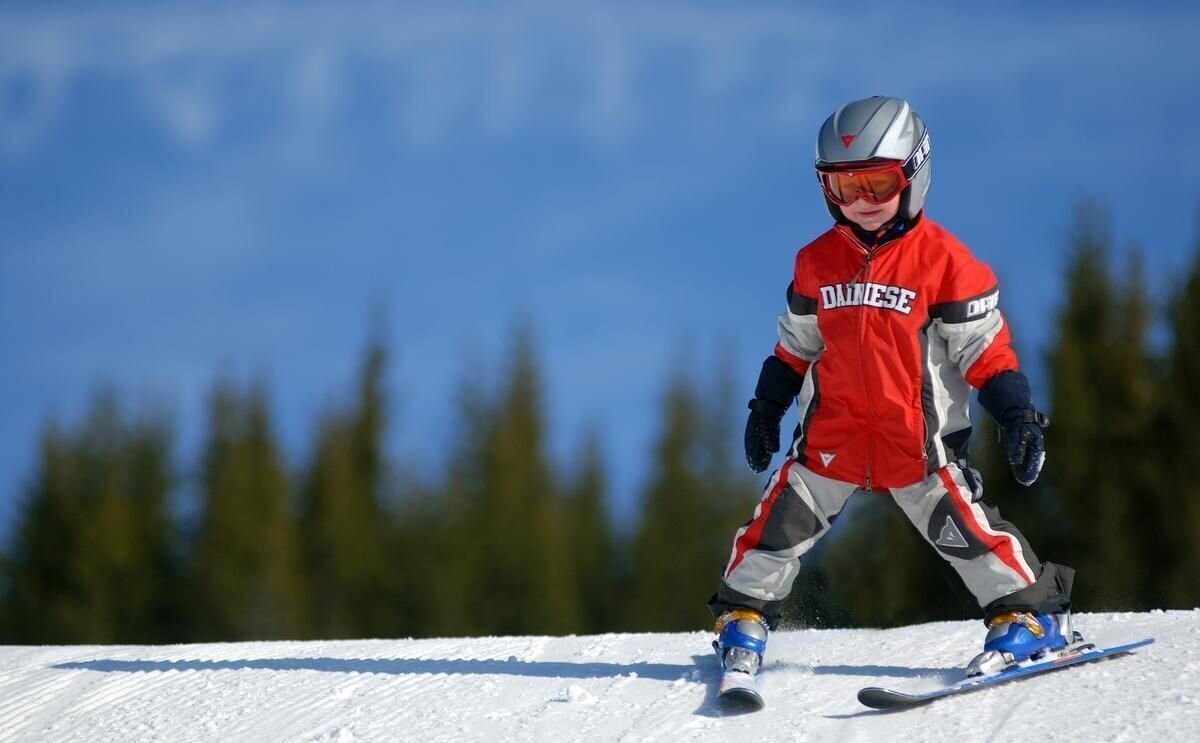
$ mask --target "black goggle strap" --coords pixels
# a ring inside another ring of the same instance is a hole
[[[927,162],[930,152],[930,143],[928,131],[926,131],[920,142],[904,163],[902,169],[905,178],[911,182],[914,177]]]

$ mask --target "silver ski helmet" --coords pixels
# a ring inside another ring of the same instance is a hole
[[[824,122],[817,137],[815,166],[821,181],[823,172],[845,171],[857,165],[876,166],[898,161],[907,183],[902,193],[898,215],[906,221],[914,221],[922,209],[931,179],[930,146],[929,135],[925,124],[904,99],[877,96],[844,104]],[[837,203],[831,198],[822,181],[828,211],[837,222],[847,221]]]

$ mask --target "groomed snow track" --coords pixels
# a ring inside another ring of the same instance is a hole
[[[906,689],[932,688],[953,678],[981,641],[983,627],[975,622],[940,623],[885,630],[793,630],[774,633],[761,680],[768,708],[753,715],[723,715],[713,696],[717,669],[707,633],[314,642],[287,642],[146,646],[0,647],[0,741],[255,741],[665,741],[987,741],[991,740],[1088,741],[1193,741],[1200,726],[1200,610],[1080,615],[1076,625],[1095,641],[1112,644],[1153,636],[1157,643],[1126,658],[1068,670],[903,712],[877,713],[860,706],[854,696],[861,686],[880,684]]]

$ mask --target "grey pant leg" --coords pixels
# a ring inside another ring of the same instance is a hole
[[[998,509],[985,502],[973,503],[971,490],[958,464],[953,463],[912,486],[892,490],[893,498],[924,537],[956,571],[982,607],[990,607],[1005,597],[1019,597],[1032,591],[1038,592],[1043,569],[1031,547],[1015,526],[1001,518]]]
[[[715,616],[730,607],[748,607],[762,612],[771,627],[776,626],[783,604],[799,571],[799,559],[828,531],[831,521],[841,510],[858,486],[820,476],[789,458],[771,478],[751,520],[737,531],[731,556],[718,590],[708,605]]]

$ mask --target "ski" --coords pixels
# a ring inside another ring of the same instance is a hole
[[[759,710],[765,706],[765,702],[759,690],[755,676],[747,673],[736,671],[724,671],[718,689],[718,698],[722,707],[728,711],[737,712],[751,712]]]
[[[1019,665],[994,674],[968,678],[952,685],[922,693],[910,693],[877,687],[862,688],[858,693],[858,700],[867,707],[882,710],[898,709],[925,704],[935,700],[992,686],[1035,676],[1073,666],[1126,654],[1154,642],[1152,637],[1137,642],[1105,648],[1096,648],[1089,644],[1050,659],[1035,662],[1029,665]]]

